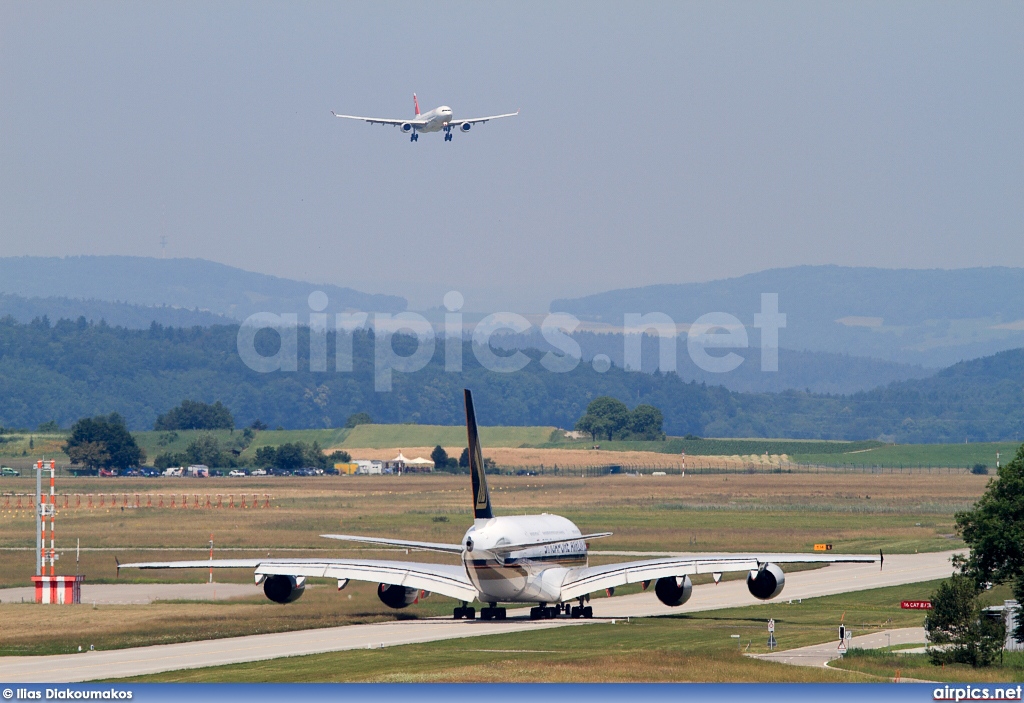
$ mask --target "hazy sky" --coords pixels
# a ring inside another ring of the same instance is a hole
[[[544,311],[550,298],[653,283],[705,280],[805,262],[896,267],[1024,266],[1024,2],[703,3],[276,3],[1,3],[0,8],[0,255],[160,254],[160,235],[168,237],[167,255],[206,258],[262,272],[408,296],[415,307],[439,306],[443,292],[455,287],[466,294],[466,310]],[[521,116],[480,126],[446,144],[437,133],[412,143],[396,129],[334,119],[329,110],[384,117],[411,117],[414,90],[425,110],[446,103],[462,118],[523,109]]]

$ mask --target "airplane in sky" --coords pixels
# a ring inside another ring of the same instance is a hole
[[[357,559],[298,559],[272,558],[153,562],[119,564],[118,568],[162,569],[183,568],[254,568],[256,584],[262,583],[265,595],[272,601],[285,604],[301,597],[307,577],[336,578],[339,591],[351,580],[376,582],[378,599],[391,608],[402,609],[433,592],[462,602],[453,612],[455,619],[477,617],[472,602],[484,604],[480,612],[482,620],[506,619],[505,603],[535,603],[529,614],[532,619],[593,617],[589,594],[604,590],[611,594],[617,586],[640,582],[645,591],[653,582],[656,597],[667,606],[680,606],[692,596],[692,574],[712,573],[717,584],[724,572],[747,572],[746,586],[753,597],[765,601],[782,592],[786,578],[779,564],[794,563],[882,562],[884,555],[852,555],[748,553],[692,554],[594,566],[588,566],[588,541],[609,536],[610,532],[585,534],[567,518],[549,514],[495,517],[489,494],[471,392],[464,390],[474,519],[459,545],[365,536],[328,534],[325,538],[442,553],[458,559],[459,564]]]
[[[415,92],[413,96],[415,113],[415,117],[411,119],[374,118],[339,114],[332,111],[334,117],[360,120],[373,124],[399,126],[402,132],[410,135],[410,141],[418,141],[420,132],[445,132],[445,141],[452,141],[453,136],[452,129],[457,128],[464,132],[469,132],[473,125],[486,122],[490,120],[516,116],[519,112],[469,119],[453,120],[453,110],[447,106],[442,106],[421,114]]]

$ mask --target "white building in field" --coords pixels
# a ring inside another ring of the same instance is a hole
[[[380,460],[354,460],[358,467],[356,473],[363,475],[378,475],[383,473],[383,466],[384,462]]]

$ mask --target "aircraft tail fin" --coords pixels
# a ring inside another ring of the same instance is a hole
[[[420,110],[418,103],[418,100],[416,95],[414,92],[413,96],[414,102],[415,115],[417,116],[421,115]]]
[[[471,475],[474,506],[474,518],[479,519],[489,519],[494,517],[492,510],[479,437],[471,391],[465,388],[465,404],[468,440],[468,447],[469,467]]]

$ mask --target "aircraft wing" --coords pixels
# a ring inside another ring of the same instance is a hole
[[[474,601],[478,593],[469,580],[462,566],[430,563],[395,561],[348,559],[221,559],[215,560],[175,561],[167,562],[143,562],[118,565],[118,569],[127,568],[152,569],[207,568],[254,568],[257,582],[267,575],[280,575],[345,579],[403,586],[441,594],[462,601]]]
[[[377,118],[357,116],[338,114],[332,111],[331,114],[339,118],[345,118],[364,121],[373,124],[377,124],[397,126],[408,122],[409,123],[415,124],[415,120],[401,119]]]
[[[666,558],[644,560],[590,567],[570,569],[562,584],[561,598],[567,601],[597,591],[627,584],[656,580],[660,578],[708,573],[718,573],[756,570],[768,563],[871,563],[880,561],[883,556],[867,555],[781,554],[724,554],[697,554]]]
[[[440,552],[461,555],[463,547],[459,544],[452,544],[414,541],[384,538],[349,535],[325,534],[320,536],[324,538],[355,542],[394,546],[402,548]]]
[[[463,124],[472,124],[483,123],[495,119],[516,116],[520,113],[518,109],[515,113],[510,113],[485,117],[468,119],[454,120],[450,121],[448,124],[452,126],[459,126]]]

